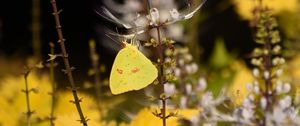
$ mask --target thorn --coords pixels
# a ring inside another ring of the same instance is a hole
[[[79,98],[78,102],[82,102],[83,101],[83,97]]]
[[[70,71],[73,71],[77,68],[74,67],[69,68],[72,70]]]
[[[80,123],[84,123],[90,120],[91,119],[89,119],[86,117],[84,117],[84,120],[79,119],[81,120],[76,120],[79,121]]]
[[[60,14],[63,10],[61,9],[56,13]]]
[[[68,86],[69,87],[65,87],[69,90],[72,90],[72,88]]]
[[[78,87],[74,87],[76,88],[71,87],[67,87],[67,89],[74,91],[76,91],[80,88]]]
[[[67,39],[64,39],[56,41],[59,43],[67,41],[65,40]],[[61,26],[60,27],[61,29]]]
[[[66,58],[68,58],[68,54],[64,55],[65,54],[56,54],[56,56]]]
[[[36,88],[32,88],[28,91],[31,92],[36,93],[36,94],[40,91]]]
[[[62,9],[58,10],[60,11],[54,12],[53,11],[52,15],[59,15],[62,11]],[[54,2],[52,3],[57,3],[55,1],[51,1],[51,3]]]
[[[49,58],[50,57],[47,61],[48,62],[56,59],[58,55],[48,54]]]
[[[68,101],[74,104],[77,103],[73,100],[70,100]]]
[[[62,72],[65,74],[67,74],[67,70],[63,69],[62,68]]]
[[[23,89],[20,91],[26,93],[27,91]]]
[[[30,115],[29,116],[36,113],[35,112],[33,109],[33,111],[29,111],[22,114]]]

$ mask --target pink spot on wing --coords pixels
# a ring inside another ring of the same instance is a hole
[[[134,67],[131,71],[132,73],[136,73],[140,71],[140,69],[136,67]]]
[[[121,69],[117,69],[117,71],[119,74],[123,74],[123,70]]]

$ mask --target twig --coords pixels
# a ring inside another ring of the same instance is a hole
[[[70,83],[71,88],[74,99],[73,103],[75,104],[77,110],[80,117],[80,121],[83,125],[84,126],[88,126],[86,117],[84,115],[81,108],[80,104],[81,100],[78,97],[77,91],[77,87],[76,87],[72,73],[72,70],[70,66],[67,52],[65,46],[64,41],[65,41],[63,37],[62,28],[61,28],[59,15],[61,11],[58,11],[56,3],[56,0],[51,0],[52,7],[53,9],[53,13],[55,20],[57,32],[58,38],[59,38],[58,43],[60,44],[60,48],[62,52],[63,60],[63,61],[65,65],[66,73],[68,77],[68,79]]]
[[[25,67],[24,75],[25,83],[25,90],[22,90],[23,93],[24,91],[26,98],[27,112],[25,113],[26,115],[26,120],[27,126],[30,126],[31,124],[31,116],[33,113],[32,109],[31,111],[30,103],[30,99],[29,95],[32,90],[29,90],[28,81],[28,76],[32,69],[30,68]]]
[[[40,28],[41,30],[40,19],[40,0],[32,0],[32,27],[31,25],[32,29],[32,38],[33,50],[34,58],[39,59],[41,58],[41,39],[40,37],[41,33],[39,32],[41,32]]]
[[[94,86],[96,99],[97,107],[99,111],[99,112],[101,116],[101,109],[100,102],[101,94],[100,94],[101,92],[100,77],[99,64],[98,59],[99,61],[99,56],[96,51],[96,45],[94,40],[91,40],[89,44],[90,48],[90,57],[94,73],[94,84],[95,84]]]
[[[54,72],[55,64],[54,60],[51,60],[50,63],[49,67],[50,71],[50,79],[52,86],[52,91],[50,95],[51,95],[52,100],[51,109],[50,116],[49,121],[50,119],[50,125],[53,126],[56,124],[54,122],[55,118],[54,113],[54,108],[56,101],[56,84],[54,78]],[[53,55],[55,55],[54,52],[55,54],[54,50],[55,52],[54,47],[55,47],[54,43],[50,42],[49,44],[50,48],[50,53]]]

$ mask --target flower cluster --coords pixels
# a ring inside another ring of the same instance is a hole
[[[105,5],[109,7],[109,9],[122,15],[124,15],[120,19],[114,16],[107,8],[103,7],[96,11],[99,15],[108,20],[124,27],[129,30],[129,34],[124,35],[120,35],[113,33],[108,33],[111,34],[127,38],[134,38],[137,34],[141,34],[153,28],[169,25],[165,30],[162,30],[162,34],[166,34],[165,35],[175,39],[177,41],[183,41],[183,26],[179,24],[173,24],[176,22],[184,20],[189,19],[203,6],[206,0],[202,1],[202,3],[194,8],[193,10],[186,13],[180,13],[177,8],[176,2],[174,0],[156,1],[152,1],[149,6],[149,10],[146,11],[142,9],[142,5],[141,1],[135,0],[126,0],[124,5],[119,4],[113,1],[104,1]],[[154,31],[150,31],[151,36],[155,36],[156,32]],[[190,8],[190,3],[186,3],[187,4]],[[152,5],[156,7],[152,9]]]

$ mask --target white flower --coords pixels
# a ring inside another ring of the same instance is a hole
[[[157,8],[152,8],[150,9],[150,13],[151,14],[147,15],[147,17],[150,21],[150,25],[157,25],[157,24],[159,21],[159,12]]]
[[[192,85],[190,84],[186,84],[185,89],[186,87],[186,92],[187,94],[191,94],[192,92]]]
[[[177,9],[173,8],[170,12],[171,17],[176,20],[178,19],[180,15]]]
[[[175,76],[179,77],[181,74],[181,70],[179,68],[175,68],[174,71]]]
[[[207,93],[203,94],[201,101],[201,105],[204,107],[210,107],[210,106],[213,102],[213,96],[212,92],[205,92]]]
[[[187,106],[186,107],[187,103],[187,98],[188,97],[184,96],[180,98],[180,108],[186,108]]]
[[[255,58],[254,57],[251,61],[252,64],[258,66],[260,66],[262,63],[263,59],[261,58],[257,59]]]
[[[281,46],[277,45],[273,48],[273,52],[277,54],[281,51]]]
[[[145,26],[148,22],[148,20],[147,19],[140,16],[141,15],[137,13],[137,14],[134,20],[133,21],[135,25],[135,26],[140,27]]]
[[[267,99],[265,97],[261,97],[260,102],[261,108],[265,109],[267,105]]]
[[[283,89],[282,81],[276,81],[276,92],[277,94],[281,94]]]
[[[252,101],[256,100],[255,99],[255,96],[252,94],[248,95],[248,98]]]
[[[171,37],[172,38],[174,38],[174,40],[183,41],[184,43],[183,38],[184,33],[183,35],[184,27],[182,25],[178,24],[173,24],[175,25],[169,25],[168,29],[167,30],[167,35]]]
[[[179,59],[178,61],[178,65],[181,66],[185,65],[184,64],[184,60],[183,59]]]
[[[243,107],[246,108],[253,108],[254,107],[253,102],[250,98],[249,99],[248,97],[244,99],[243,103]]]
[[[206,89],[207,85],[206,79],[202,77],[198,80],[197,90],[200,91],[204,91]]]
[[[278,125],[282,124],[282,123],[286,117],[286,114],[284,113],[282,108],[275,106],[273,110],[273,114],[271,115],[266,115],[270,117],[270,121],[271,119],[273,123],[274,122]]]
[[[254,68],[253,71],[253,76],[255,77],[259,77],[260,73],[258,69],[256,68]]]
[[[175,85],[170,83],[168,83],[164,84],[165,88],[164,86],[165,91],[164,89],[165,94],[170,96],[174,94],[176,90],[176,89]]]
[[[253,110],[248,108],[244,108],[243,110],[242,108],[242,115],[245,120],[249,120],[254,117],[254,111]]]
[[[171,62],[171,58],[167,57],[165,60],[165,62],[170,63]]]
[[[193,69],[192,73],[194,73],[198,71],[198,65],[196,63],[192,63],[191,65],[192,71]]]
[[[269,79],[270,77],[270,72],[268,71],[264,71],[264,77],[265,79]]]
[[[292,99],[291,96],[287,96],[285,97],[279,101],[279,104],[282,109],[284,109],[290,107],[292,103]]]
[[[187,54],[183,57],[188,61],[186,62],[190,62],[193,58],[191,54]]]
[[[246,86],[246,88],[250,93],[253,89],[253,84],[251,83],[247,83]]]
[[[253,90],[255,94],[260,94],[260,89],[258,85],[254,85],[254,86]]]
[[[199,125],[199,121],[200,121],[198,116],[193,116],[190,121],[191,121],[192,125],[193,126],[198,126]]]
[[[277,71],[276,69],[276,76],[278,77],[282,75],[283,71],[282,69],[278,69]]]
[[[291,87],[292,86],[288,83],[285,83],[283,86],[283,91],[284,93],[288,93],[290,91]]]
[[[279,62],[280,64],[284,64],[285,63],[285,59],[284,58],[280,58]]]

